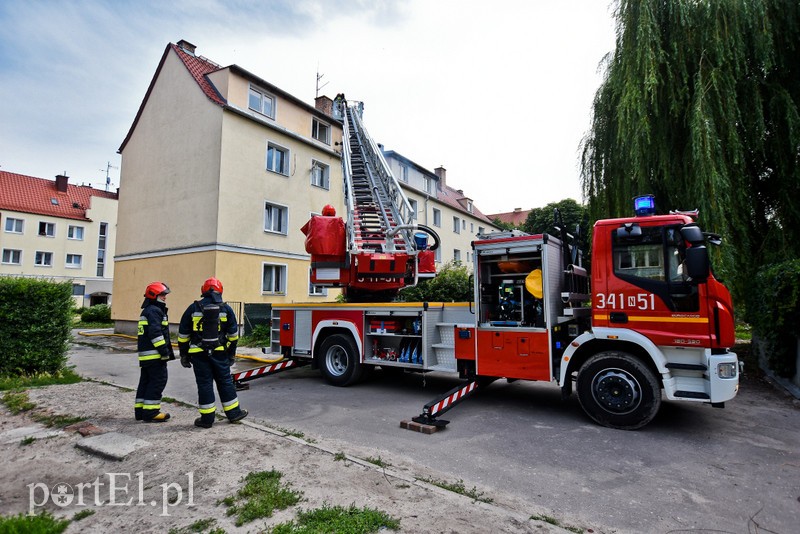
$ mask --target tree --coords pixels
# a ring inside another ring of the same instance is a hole
[[[581,232],[585,232],[588,221],[585,207],[578,203],[572,199],[565,199],[558,202],[552,202],[541,208],[535,208],[531,210],[521,228],[524,231],[531,234],[536,234],[547,233],[554,234],[554,210],[558,209],[564,223],[565,229],[569,232],[574,235],[576,226],[581,226]]]
[[[793,0],[730,0],[723,3],[705,0],[618,0],[615,14],[617,23],[616,50],[605,58],[605,79],[595,97],[591,130],[583,142],[581,168],[582,183],[592,219],[630,214],[632,196],[653,193],[661,210],[699,208],[701,226],[728,238],[728,245],[716,254],[717,272],[730,279],[737,302],[741,302],[757,269],[766,263],[800,257],[800,207],[797,192],[800,187],[800,111],[800,70],[796,66],[800,45],[800,3]]]
[[[423,280],[415,286],[402,289],[399,295],[399,300],[409,302],[465,302],[473,300],[473,288],[468,267],[458,262],[452,262],[444,265],[434,278]]]

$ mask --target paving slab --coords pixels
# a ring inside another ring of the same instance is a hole
[[[117,432],[108,432],[103,434],[89,437],[83,439],[76,444],[76,447],[90,453],[105,457],[111,459],[120,461],[136,450],[151,445],[150,442],[136,438]]]
[[[43,425],[33,425],[13,429],[0,433],[0,443],[4,444],[8,444],[21,441],[26,438],[44,439],[64,433],[60,430],[56,430],[48,428]]]

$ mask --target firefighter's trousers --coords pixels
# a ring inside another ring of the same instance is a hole
[[[142,419],[146,421],[151,419],[160,413],[162,395],[168,380],[167,361],[161,360],[154,360],[145,363],[140,369],[140,378],[136,393],[135,408],[137,419],[141,416]]]
[[[198,401],[201,420],[205,423],[214,423],[216,411],[214,388],[215,383],[226,416],[230,419],[236,419],[241,412],[237,395],[230,372],[230,365],[225,351],[204,351],[206,352],[192,354],[191,360],[198,389]]]

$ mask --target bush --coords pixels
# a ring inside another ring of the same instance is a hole
[[[86,308],[81,311],[81,321],[87,323],[111,323],[111,308],[105,304],[100,304]]]
[[[796,355],[797,339],[800,335],[800,258],[768,266],[759,271],[747,305],[749,318],[755,335],[764,342],[769,368],[775,371],[779,376],[791,378],[796,374]]]
[[[67,359],[67,353],[72,321],[72,284],[68,282],[58,283],[39,279],[4,277],[0,277],[0,355],[0,376],[21,375],[29,375],[39,373],[55,373],[62,369]]]
[[[398,300],[409,302],[465,302],[473,300],[473,289],[468,268],[460,263],[460,262],[446,264],[434,278],[423,280],[416,286],[401,290]]]

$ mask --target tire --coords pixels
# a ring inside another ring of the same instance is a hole
[[[660,407],[661,401],[660,385],[655,375],[644,363],[627,353],[611,351],[596,354],[586,361],[580,369],[577,378],[577,393],[580,404],[585,413],[598,424],[612,428],[627,430],[639,429],[647,424],[654,418]]]
[[[328,337],[322,342],[320,349],[319,366],[326,381],[330,384],[336,386],[347,386],[357,383],[362,377],[364,369],[360,362],[357,348],[350,335],[336,334]]]

